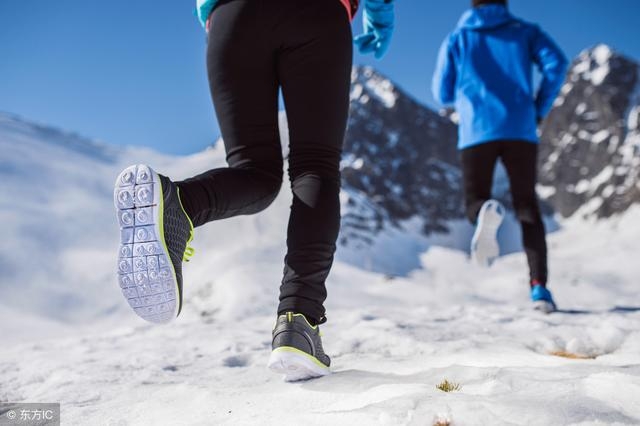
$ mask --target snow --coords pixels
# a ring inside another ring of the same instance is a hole
[[[539,196],[543,199],[547,199],[551,197],[556,194],[556,188],[552,186],[549,186],[537,185],[536,190]]]
[[[580,180],[573,188],[573,192],[578,194],[589,193],[589,196],[593,194],[603,185],[610,181],[614,174],[615,170],[613,166],[609,165],[604,168],[595,176],[589,180],[585,179]]]
[[[360,84],[353,84],[351,88],[350,97],[350,101],[357,100],[363,93],[363,86]]]
[[[609,75],[611,70],[610,65],[610,61],[613,55],[613,52],[610,47],[604,44],[599,44],[590,50],[586,50],[580,54],[579,59],[580,61],[573,66],[572,71],[572,76],[582,76],[582,78],[589,81],[596,86],[601,85]]]
[[[362,168],[365,164],[364,159],[357,157],[356,157],[352,154],[345,154],[342,158],[340,167],[343,169],[347,167],[349,167],[358,170]]]
[[[615,187],[612,185],[608,185],[603,189],[602,194],[602,196],[606,199],[607,199],[613,195],[615,191]]]
[[[558,107],[563,105],[566,99],[566,97],[571,91],[574,87],[574,85],[569,82],[566,82],[561,88],[559,95],[555,98],[553,106]]]
[[[591,184],[594,189],[610,181],[614,174],[614,167],[610,165],[604,168],[599,174],[592,179]]]
[[[364,66],[366,67],[362,67],[362,73],[364,77],[364,87],[360,84],[356,84],[352,90],[351,95],[352,99],[364,96],[363,93],[365,88],[368,95],[376,98],[387,108],[393,108],[398,100],[398,95],[392,82],[388,79],[383,77],[376,73],[372,67]],[[352,70],[352,82],[357,81],[357,72]]]
[[[578,133],[578,137],[582,140],[589,140],[592,138],[591,133],[585,130],[580,130]]]
[[[606,129],[604,129],[599,131],[592,136],[591,142],[597,144],[598,144],[605,141],[609,139],[611,135],[610,131]]]
[[[602,84],[610,72],[609,60],[610,60],[613,54],[612,50],[607,46],[603,44],[600,44],[593,49],[592,53],[592,57],[597,65],[597,67],[591,71],[591,80],[593,84],[597,86]]]
[[[274,425],[278,424],[385,425],[430,425],[443,418],[457,425],[640,424],[640,309],[637,293],[640,205],[607,220],[584,219],[577,215],[561,223],[561,230],[549,235],[551,285],[562,312],[547,316],[529,310],[525,256],[519,251],[499,258],[489,270],[472,264],[464,250],[471,229],[461,223],[452,227],[457,234],[424,240],[415,237],[422,223],[414,219],[373,241],[376,248],[365,255],[381,270],[370,272],[348,258],[365,252],[341,246],[328,285],[328,322],[322,326],[326,352],[332,356],[332,376],[290,385],[266,370],[284,248],[290,196],[285,187],[273,205],[262,214],[209,224],[196,231],[196,256],[185,267],[185,303],[182,315],[170,325],[159,327],[144,323],[126,309],[112,274],[117,237],[111,202],[111,182],[122,166],[144,160],[177,179],[224,163],[224,153],[220,146],[190,157],[172,157],[134,148],[118,151],[107,146],[65,143],[61,135],[53,141],[46,134],[0,116],[0,178],[0,216],[9,224],[0,253],[0,333],[0,401],[61,401],[63,424]],[[393,278],[383,269],[401,263],[406,256],[414,264],[405,276]],[[461,390],[447,394],[435,388],[444,379],[460,384]],[[549,354],[564,350],[587,359],[571,359]],[[13,201],[14,194],[21,194],[20,204]]]
[[[578,182],[575,186],[574,191],[579,194],[584,193],[585,193],[589,190],[590,186],[590,182],[591,181],[584,179]]]
[[[576,74],[582,74],[588,72],[590,68],[590,63],[586,60],[585,59],[586,54],[584,52],[579,56],[582,60],[573,67],[572,71]]]
[[[598,196],[590,199],[575,212],[574,215],[586,218],[595,214],[602,206],[604,203],[603,197]]]
[[[591,72],[591,80],[593,84],[597,86],[602,84],[610,72],[610,68],[608,65],[604,65],[597,68]]]
[[[367,83],[367,88],[388,108],[392,108],[395,106],[397,99],[397,94],[394,93],[394,88],[392,84],[389,80],[376,81],[370,78]]]
[[[604,44],[599,44],[592,50],[592,55],[598,65],[606,65],[612,57],[613,53],[610,47]]]
[[[630,111],[628,115],[628,119],[627,124],[629,132],[630,131],[638,130],[639,126],[640,112],[640,105],[635,105]]]
[[[562,146],[565,147],[572,144],[576,142],[576,139],[574,135],[570,133],[564,133],[561,140],[562,142]],[[588,134],[581,134],[579,135],[582,139],[584,136],[588,136]]]
[[[451,121],[455,124],[459,124],[460,120],[459,112],[455,111],[451,113],[449,117]]]
[[[636,71],[636,79],[637,83],[629,99],[629,106],[627,111],[625,115],[627,118],[627,124],[629,131],[636,131],[639,129],[640,113],[640,67],[638,67]]]
[[[637,69],[637,83],[629,99],[629,106],[626,112],[626,116],[627,132],[624,140],[622,149],[623,157],[623,163],[636,168],[640,167],[640,156],[637,154],[640,153],[640,129],[639,125],[640,119],[640,66]]]

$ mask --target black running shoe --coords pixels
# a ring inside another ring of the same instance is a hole
[[[116,180],[114,192],[114,199],[121,234],[118,263],[118,278],[122,292],[134,312],[145,320],[156,323],[167,323],[179,315],[182,304],[182,260],[188,260],[194,253],[189,244],[193,238],[193,226],[180,201],[178,187],[168,178],[157,173],[147,165],[133,165],[122,171]]]
[[[279,316],[273,331],[272,350],[268,365],[271,370],[285,375],[285,381],[295,381],[324,376],[330,374],[330,359],[323,350],[319,326],[312,326],[303,314],[288,312]]]

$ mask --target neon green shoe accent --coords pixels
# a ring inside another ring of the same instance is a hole
[[[195,249],[190,245],[194,238],[194,227],[192,222],[189,216],[183,206],[180,197],[180,189],[181,188],[177,187],[178,199],[180,206],[188,221],[190,226],[190,233],[189,238],[186,243],[186,247],[183,256],[183,261],[187,263],[195,253]]]
[[[314,330],[318,328],[318,326],[312,326],[304,315],[299,313],[290,312],[286,312],[286,313],[282,315],[287,315],[287,321],[289,322],[293,322],[293,317],[298,317],[298,316],[302,317],[309,326],[311,328]],[[277,326],[277,320],[276,318],[276,322],[272,328],[272,330],[276,328]],[[320,336],[322,337],[322,332],[320,332]]]
[[[188,262],[195,252],[195,250],[193,247],[189,246],[187,246],[183,257],[183,261]]]
[[[159,202],[158,226],[160,241],[166,253],[169,254],[169,249],[166,243],[164,232],[164,189],[162,186],[162,181],[158,180],[160,185]],[[188,261],[193,255],[195,251],[189,244],[194,239],[194,228],[191,220],[184,209],[179,196],[179,188],[177,188],[178,194],[178,198],[181,208],[188,220],[190,227],[190,235],[187,241],[185,251],[183,254],[183,261]],[[172,261],[169,261],[169,265],[171,269],[176,288],[176,295],[180,295],[180,290],[178,284],[177,275]],[[180,302],[178,312],[181,311],[182,299],[180,296]]]
[[[315,364],[324,369],[329,370],[329,367],[321,362],[316,358],[309,354],[303,351],[293,347],[287,346],[282,346],[271,351],[275,353],[282,352],[287,352],[302,355],[315,363]]]
[[[287,320],[289,323],[293,322],[293,317],[302,317],[309,326],[311,329],[316,330],[318,327],[318,325],[312,326],[304,314],[297,313],[293,312],[285,312],[287,313],[283,314],[287,316]],[[276,319],[276,323],[273,328],[277,327],[277,321]]]
[[[311,328],[314,330],[315,330],[319,327],[316,325],[314,326],[310,324],[310,323],[304,314],[289,312],[286,314],[292,314],[292,317],[302,317],[309,326]],[[289,322],[292,322],[292,319],[290,319]]]

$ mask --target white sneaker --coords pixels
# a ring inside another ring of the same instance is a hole
[[[471,256],[474,262],[483,266],[490,266],[494,259],[498,257],[500,253],[500,249],[497,237],[498,230],[500,227],[504,218],[505,210],[501,203],[495,200],[488,200],[482,206],[479,213],[476,229],[471,242]]]

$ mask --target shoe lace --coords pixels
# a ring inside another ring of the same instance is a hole
[[[195,253],[195,249],[192,246],[188,245],[187,244],[183,257],[183,261],[185,262],[189,262],[191,258]]]
[[[194,229],[190,219],[189,218],[190,230],[190,234],[188,240],[187,239],[185,250],[183,254],[183,261],[188,263],[195,253],[195,249],[190,245],[194,237]]]

